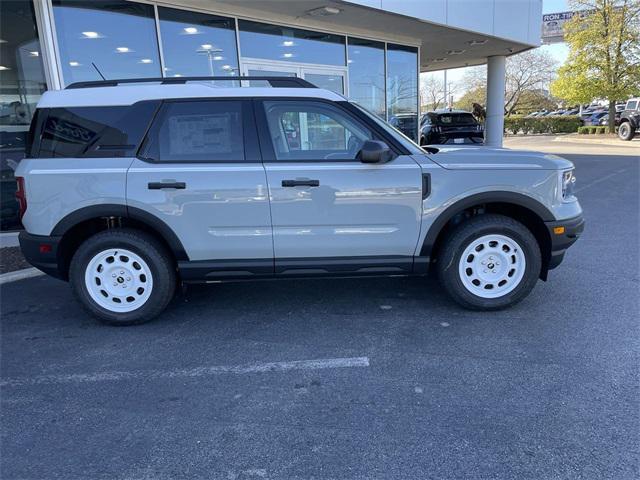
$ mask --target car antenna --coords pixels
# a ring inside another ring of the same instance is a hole
[[[106,81],[106,79],[99,69],[98,68],[94,62],[91,62],[92,65],[101,77],[102,79]]]

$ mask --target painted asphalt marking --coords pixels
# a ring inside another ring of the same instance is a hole
[[[0,386],[22,386],[48,384],[86,383],[109,381],[144,380],[180,378],[190,378],[226,374],[245,374],[283,372],[293,370],[314,370],[336,368],[346,368],[369,367],[369,357],[351,357],[349,358],[342,358],[260,363],[234,366],[221,366],[199,367],[188,369],[133,371],[100,372],[91,374],[45,375],[28,378],[8,378],[0,380]]]
[[[586,189],[605,181],[613,177],[622,173],[626,172],[628,169],[621,169],[616,171],[595,180],[587,184],[580,187],[575,190],[575,193],[578,193]]]
[[[36,268],[28,268],[26,269],[0,274],[0,285],[16,281],[39,276],[44,275],[44,273]]]

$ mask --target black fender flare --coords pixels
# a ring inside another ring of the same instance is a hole
[[[62,236],[72,228],[85,221],[97,218],[106,217],[118,217],[129,218],[143,223],[160,234],[164,240],[171,249],[177,261],[188,261],[189,259],[181,242],[177,236],[169,226],[162,220],[156,216],[141,209],[121,204],[100,204],[84,207],[72,212],[65,216],[56,224],[51,233],[52,236]]]
[[[420,253],[421,257],[430,258],[435,243],[439,235],[448,222],[458,214],[474,206],[489,203],[504,203],[511,204],[528,209],[538,216],[544,222],[556,220],[552,212],[545,206],[533,198],[526,195],[514,192],[504,191],[495,191],[493,192],[485,192],[471,195],[460,200],[446,208],[436,219],[430,227],[425,237]]]

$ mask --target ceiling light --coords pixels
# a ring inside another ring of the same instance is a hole
[[[213,45],[209,44],[203,44],[202,43],[201,48],[207,50],[211,50],[213,47]]]
[[[224,57],[219,55],[215,55],[214,57],[213,55],[213,60],[218,61],[224,60]]]
[[[199,33],[198,29],[195,27],[186,27],[183,29],[186,34],[195,34]]]
[[[289,58],[293,57],[293,53],[287,52],[283,54],[284,59],[285,58]]]
[[[470,46],[482,45],[486,44],[488,41],[487,39],[484,39],[480,40],[472,40],[467,42],[467,44],[472,45]]]
[[[131,50],[127,47],[118,47],[116,48],[117,52],[122,53],[129,53]]]
[[[35,57],[39,57],[39,52],[37,51],[31,51],[29,52],[30,56]]]
[[[293,41],[291,40],[286,40],[282,42],[282,46],[286,47],[290,47],[295,45]]]
[[[221,68],[224,70],[230,70],[233,68],[229,65],[225,65]]]
[[[10,68],[2,65],[0,65],[0,71],[3,71],[10,70]]]
[[[3,39],[0,39],[0,44],[7,43],[7,41]]]
[[[70,61],[69,64],[71,67],[75,67],[80,66],[80,63],[76,61]]]
[[[91,31],[86,31],[81,34],[87,38],[99,38],[100,36],[101,35],[97,32]]]
[[[353,63],[353,61],[354,60],[350,59],[348,60],[347,61],[348,65],[349,64]]]
[[[306,13],[311,16],[327,16],[336,15],[340,13],[341,11],[339,8],[327,6],[324,6],[307,11]]]
[[[140,62],[141,63],[145,64],[149,64],[153,63],[152,59],[144,58],[145,59],[141,59]]]
[[[436,58],[432,60],[434,64],[435,63],[440,63],[445,61],[447,59],[444,57],[440,57],[442,58]]]
[[[180,74],[174,74],[173,77],[182,77],[182,75]]]
[[[450,55],[459,55],[465,52],[465,50],[461,49],[457,49],[455,50],[451,50],[447,51],[447,54]]]

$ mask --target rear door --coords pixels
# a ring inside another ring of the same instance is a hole
[[[211,270],[244,271],[248,259],[253,259],[253,269],[266,273],[273,273],[273,254],[270,211],[265,171],[260,158],[251,102],[243,99],[224,99],[220,100],[174,100],[164,102],[147,136],[139,157],[133,163],[127,174],[127,201],[130,209],[137,208],[152,214],[170,227],[180,240],[190,261],[223,260],[217,264],[212,263]]]
[[[312,273],[410,271],[419,233],[422,198],[422,184],[421,169],[409,155],[399,155],[385,164],[362,164],[356,157],[364,141],[379,138],[372,129],[345,109],[333,102],[303,98],[299,99],[267,99],[255,102],[271,203],[276,273]]]

